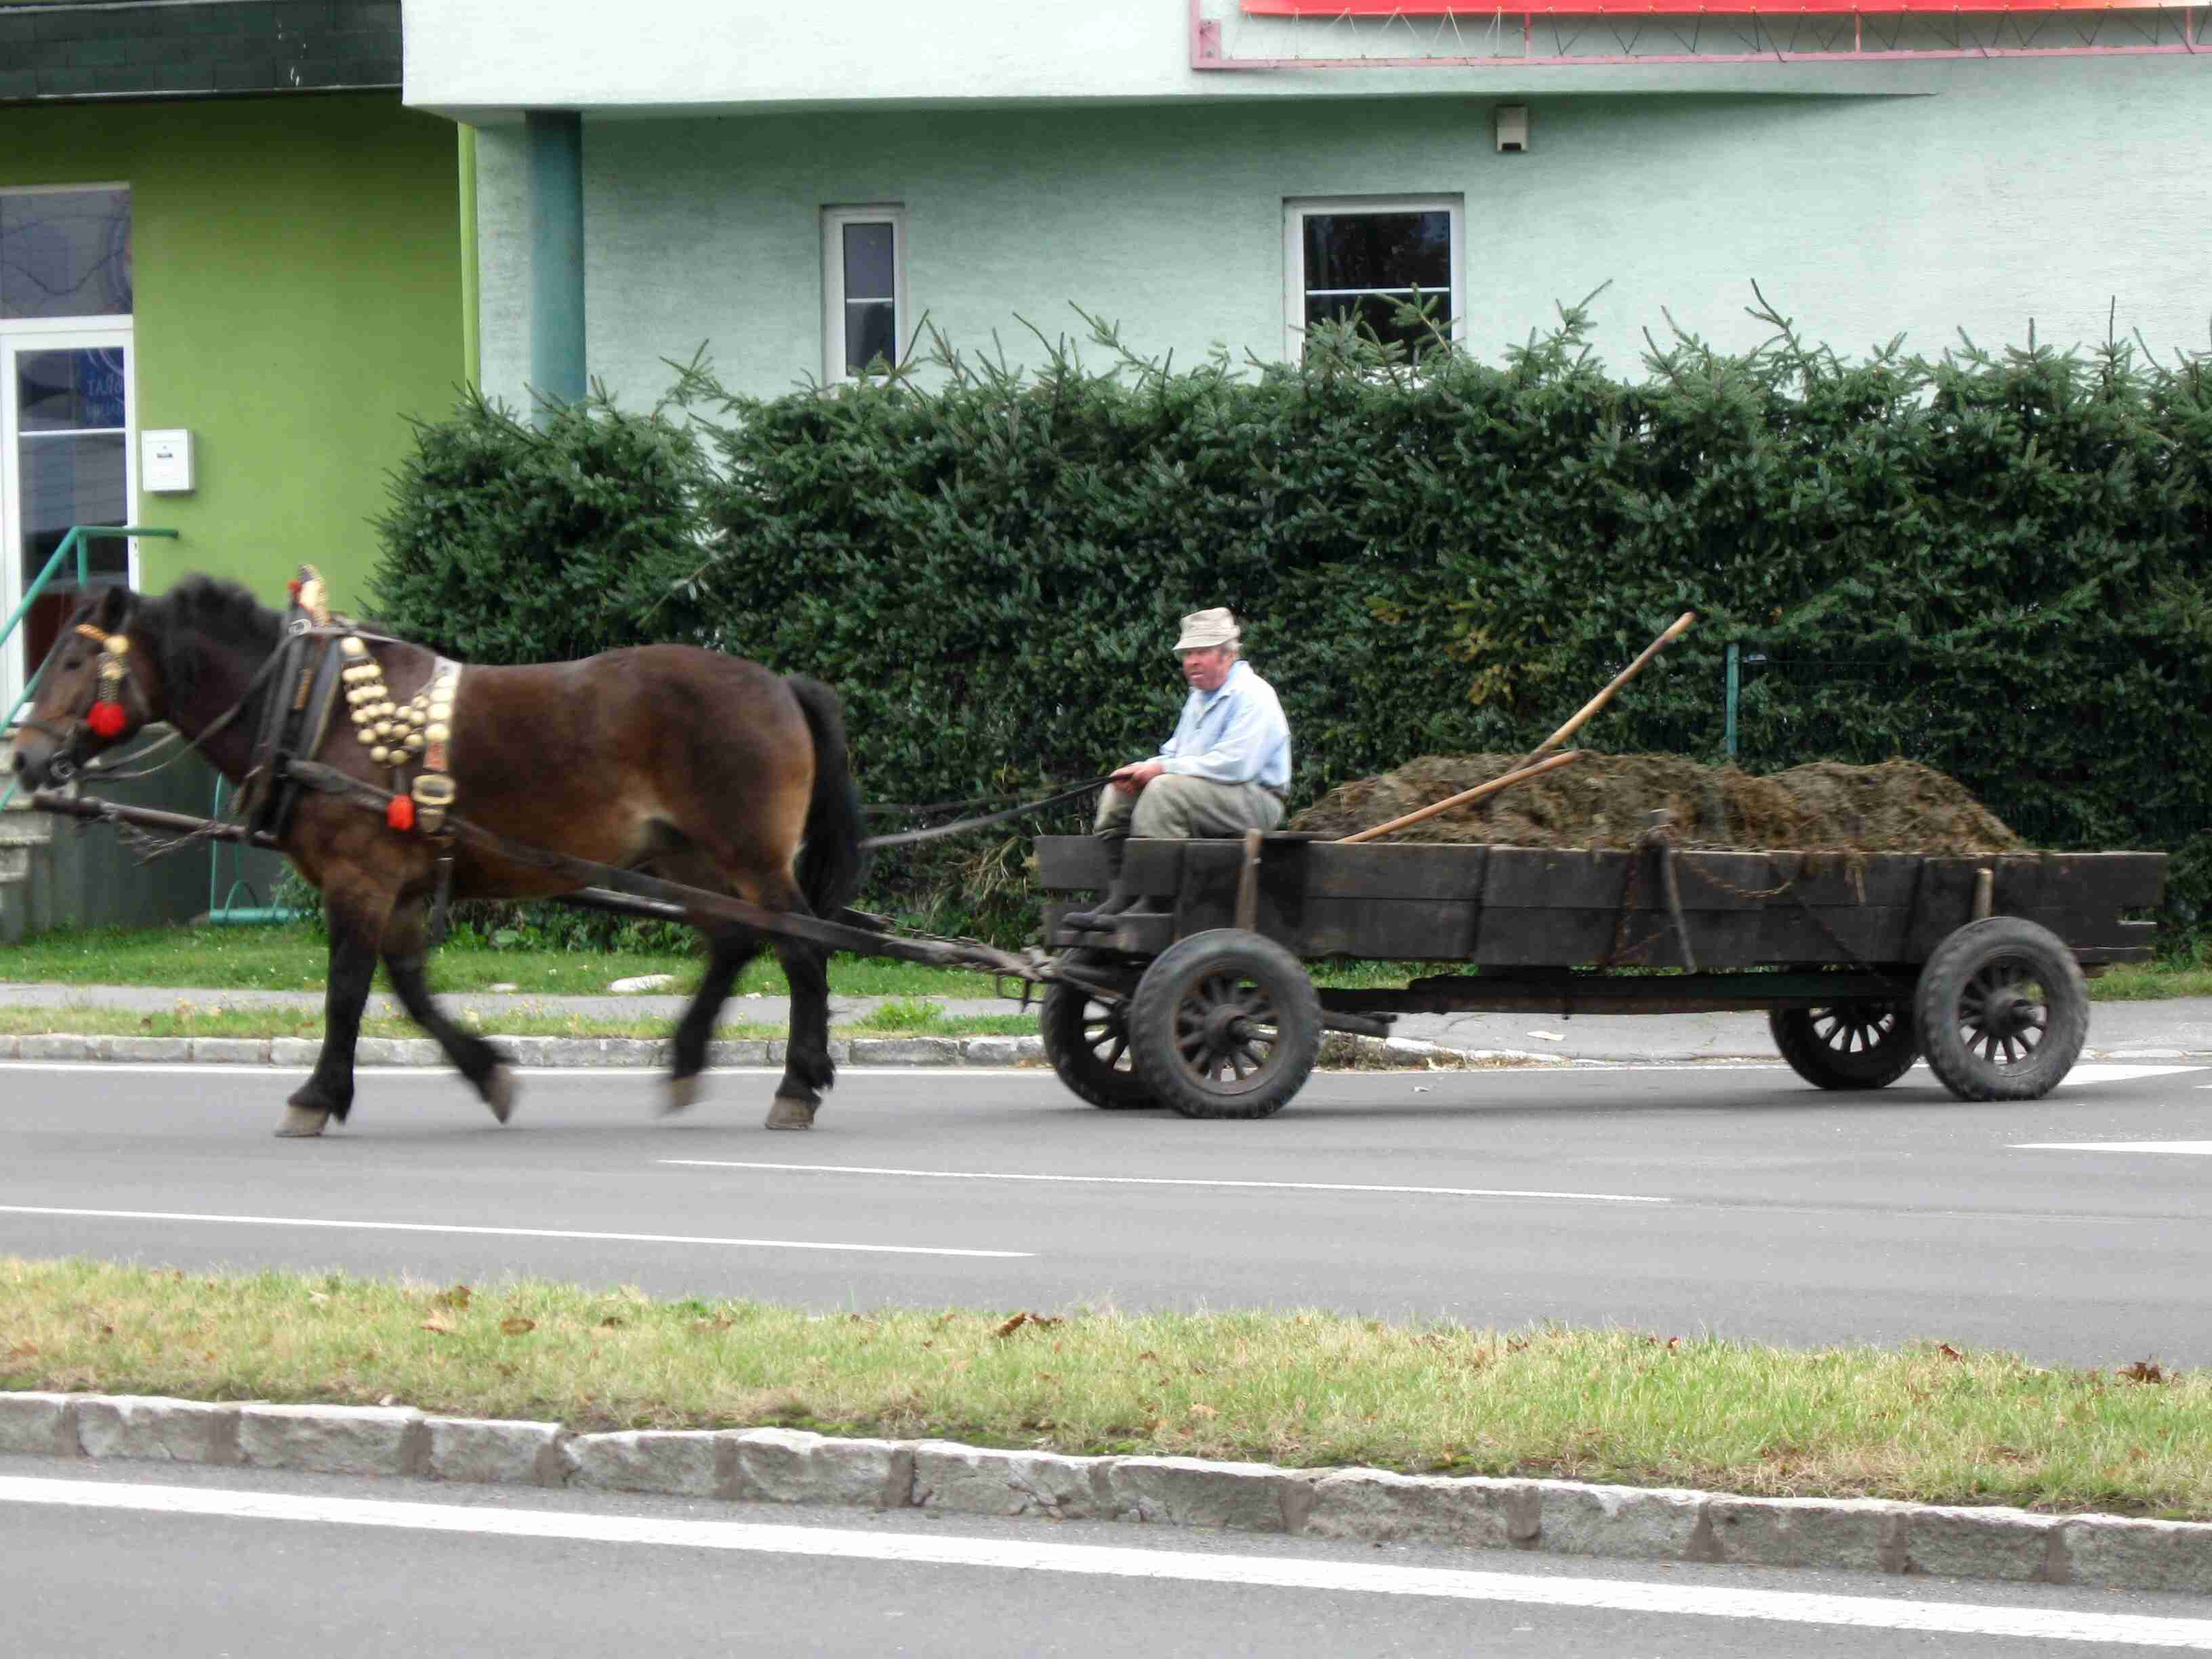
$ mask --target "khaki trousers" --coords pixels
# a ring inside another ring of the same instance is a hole
[[[1281,823],[1285,810],[1282,799],[1256,783],[1224,784],[1194,776],[1168,774],[1156,778],[1134,797],[1109,785],[1102,791],[1094,830],[1100,835],[1174,839],[1240,836],[1248,828],[1272,831]]]

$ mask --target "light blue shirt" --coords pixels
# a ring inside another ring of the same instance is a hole
[[[1287,787],[1291,767],[1290,732],[1277,696],[1272,687],[1241,659],[1235,663],[1221,687],[1211,694],[1191,690],[1173,736],[1157,757],[1166,774],[1196,776],[1226,784],[1257,783],[1278,790]]]

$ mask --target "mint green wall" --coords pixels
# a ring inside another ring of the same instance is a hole
[[[1671,318],[1728,350],[1752,348],[1771,331],[1746,314],[1754,279],[1808,339],[1854,356],[1902,331],[1910,349],[1937,355],[1966,329],[1982,343],[2075,343],[2138,329],[2161,355],[2205,342],[2205,252],[2212,231],[2212,170],[2204,166],[2212,56],[1947,61],[1858,65],[1889,96],[1802,96],[1800,65],[1768,65],[1768,96],[1683,94],[1655,70],[1649,94],[1589,94],[1582,71],[1552,70],[1553,92],[1528,94],[1530,151],[1497,154],[1485,76],[1438,75],[1436,96],[1020,108],[812,111],[732,118],[586,116],[584,131],[587,368],[629,403],[649,404],[702,341],[732,388],[772,395],[821,370],[821,207],[897,201],[907,210],[908,329],[924,313],[962,348],[1035,364],[1042,353],[1024,320],[1053,335],[1087,332],[1070,303],[1119,322],[1130,347],[1187,366],[1220,344],[1236,362],[1285,357],[1284,200],[1287,198],[1455,194],[1465,203],[1468,339],[1486,359],[1556,323],[1556,307],[1611,283],[1592,307],[1595,348],[1617,374],[1640,376],[1646,331],[1664,341]],[[529,238],[519,126],[484,126],[478,144],[483,379],[487,391],[526,408]]]
[[[436,419],[449,410],[464,371],[456,136],[451,122],[403,108],[395,94],[361,94],[195,101],[0,107],[0,188],[86,182],[128,182],[133,194],[137,414],[141,428],[186,427],[195,433],[198,490],[188,495],[140,494],[139,521],[179,528],[181,539],[141,541],[143,583],[159,591],[187,570],[234,576],[272,599],[301,560],[319,564],[343,604],[359,604],[377,551],[370,521],[384,505],[386,475],[409,450],[408,415]]]

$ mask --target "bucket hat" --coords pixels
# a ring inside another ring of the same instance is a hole
[[[1231,611],[1225,607],[1217,607],[1193,612],[1182,617],[1180,635],[1172,649],[1177,653],[1194,649],[1213,648],[1238,642],[1242,635]]]

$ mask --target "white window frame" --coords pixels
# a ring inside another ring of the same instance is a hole
[[[1450,278],[1448,302],[1451,319],[1449,334],[1455,346],[1465,343],[1467,322],[1464,197],[1455,193],[1428,196],[1358,196],[1287,198],[1284,202],[1284,331],[1285,361],[1295,363],[1303,358],[1306,293],[1304,231],[1307,217],[1390,213],[1449,212]]]
[[[894,349],[902,349],[899,337],[910,324],[907,285],[908,237],[905,208],[900,204],[825,207],[822,212],[823,319],[823,380],[829,385],[850,383],[858,378],[847,368],[847,296],[844,285],[843,229],[852,224],[890,223],[893,234]]]

